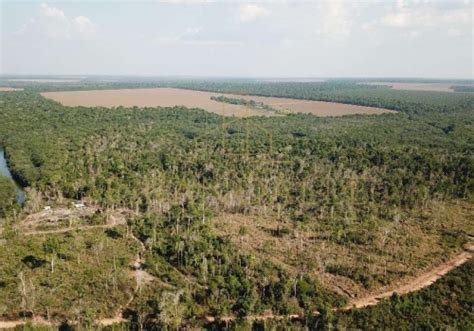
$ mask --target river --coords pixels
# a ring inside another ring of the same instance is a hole
[[[21,205],[24,203],[25,199],[25,193],[20,185],[19,186],[14,180],[6,162],[4,150],[0,148],[0,176],[6,177],[12,179],[16,186],[16,202]]]

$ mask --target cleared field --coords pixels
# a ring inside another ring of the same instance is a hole
[[[6,92],[15,91],[19,91],[23,90],[22,88],[18,88],[4,87],[0,87],[0,92]]]
[[[340,103],[293,99],[287,98],[266,97],[256,96],[245,96],[225,95],[225,96],[241,98],[248,100],[252,100],[266,104],[276,109],[283,110],[294,113],[309,113],[318,116],[326,117],[329,116],[340,116],[354,114],[371,114],[392,113],[396,112],[386,109],[353,105]]]
[[[366,83],[362,83],[360,84],[371,85],[388,86],[396,90],[403,90],[422,91],[426,91],[449,92],[454,92],[453,88],[453,84],[447,83],[410,83],[388,82],[370,82]]]
[[[213,96],[223,95],[230,98],[240,98],[248,100],[254,100],[271,106],[276,109],[280,109],[295,113],[310,113],[317,116],[339,116],[353,114],[380,114],[394,111],[384,109],[326,102],[313,101],[271,97],[247,96],[206,92],[171,88],[154,88],[152,89],[132,89],[110,90],[75,91],[51,92],[41,93],[45,97],[56,101],[66,106],[81,106],[92,107],[96,106],[109,107],[115,107],[119,106],[130,107],[136,106],[141,107],[154,107],[159,106],[163,107],[184,106],[190,108],[200,108],[220,115],[241,117],[254,116],[273,116],[277,114],[266,110],[248,109],[244,106],[218,102],[210,99]]]

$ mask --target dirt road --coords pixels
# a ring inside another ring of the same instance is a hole
[[[468,261],[474,254],[474,245],[470,245],[466,250],[456,255],[449,260],[429,270],[406,283],[380,293],[377,293],[358,298],[351,299],[347,306],[344,308],[345,310],[353,308],[361,308],[377,304],[382,299],[390,297],[395,293],[401,295],[417,291],[432,284],[450,271]]]
[[[342,309],[345,310],[356,308],[361,308],[377,304],[382,299],[390,297],[395,293],[400,294],[405,294],[417,291],[430,285],[452,270],[465,263],[474,256],[474,244],[467,245],[465,250],[455,255],[445,262],[421,274],[415,278],[380,293],[371,294],[363,297],[351,299],[347,306]],[[130,304],[139,288],[145,283],[152,280],[153,276],[149,275],[143,275],[141,256],[142,250],[141,251],[134,262],[137,266],[134,273],[136,285],[134,292],[126,306]],[[250,315],[245,318],[249,320],[256,320],[292,318],[298,318],[298,315],[289,315],[289,316],[275,315],[269,312],[261,315]],[[124,308],[121,308],[115,317],[99,320],[95,323],[100,326],[106,326],[127,321],[120,315]],[[18,320],[14,321],[0,321],[0,329],[7,329],[26,324],[27,320]],[[217,318],[212,316],[207,316],[206,319],[209,323],[217,319],[225,321],[231,321],[235,319],[234,315]],[[50,326],[54,324],[44,320],[37,320],[33,321],[29,320],[35,324],[48,325]],[[133,236],[136,240],[142,244],[137,238]],[[144,245],[140,247],[144,250]]]
[[[37,230],[23,233],[23,235],[42,235],[47,234],[64,233],[77,230],[90,230],[102,228],[103,229],[111,228],[115,227],[120,224],[103,224],[99,225],[87,225],[74,227],[57,229],[49,230]]]
[[[340,310],[347,310],[355,308],[363,308],[368,306],[375,305],[382,299],[389,297],[396,293],[401,295],[417,291],[429,286],[452,270],[470,260],[474,255],[474,244],[466,246],[465,250],[455,255],[447,261],[437,266],[402,284],[394,286],[393,288],[379,293],[372,294],[365,296],[351,299],[347,305]],[[275,315],[270,312],[260,315],[249,315],[244,318],[248,320],[264,320],[269,319],[280,320],[285,318],[292,319],[297,319],[303,317],[296,315],[288,315],[284,316],[280,315]],[[212,322],[216,320],[229,321],[235,320],[236,316],[226,316],[217,318],[213,316],[206,316],[207,322]],[[319,314],[319,312],[315,311],[315,315]]]

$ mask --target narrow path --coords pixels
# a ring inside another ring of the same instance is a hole
[[[463,252],[459,253],[447,261],[429,270],[408,282],[386,291],[377,294],[377,293],[362,297],[351,299],[348,304],[344,309],[345,310],[353,308],[361,308],[374,305],[378,303],[382,299],[390,297],[395,293],[401,295],[417,291],[432,284],[450,271],[468,261],[474,254],[474,245],[470,245]]]
[[[370,294],[366,296],[351,299],[345,307],[335,310],[349,310],[355,308],[363,308],[369,306],[375,305],[381,300],[389,297],[396,293],[402,295],[417,291],[429,286],[455,268],[460,266],[470,260],[474,255],[474,245],[470,244],[461,252],[455,255],[447,261],[421,274],[417,277],[393,288],[380,293]],[[290,319],[296,319],[304,317],[296,314],[286,315],[275,315],[270,312],[269,312],[258,315],[249,315],[244,318],[247,320],[263,320],[270,319],[279,320],[287,318]],[[217,320],[226,321],[232,321],[237,318],[234,316],[226,316],[222,317],[206,316],[205,318],[207,322],[212,322]],[[313,313],[318,316],[319,312],[316,311]]]
[[[143,269],[143,260],[142,255],[146,249],[145,245],[131,232],[130,233],[131,238],[139,244],[140,249],[131,265],[133,269],[133,278],[135,281],[135,285],[130,297],[126,303],[118,309],[114,317],[100,319],[95,321],[95,325],[103,327],[121,323],[129,321],[122,316],[126,308],[132,303],[142,286],[153,280],[155,278]],[[0,321],[0,329],[10,329],[24,325],[29,322],[35,325],[41,325],[51,327],[60,325],[56,322],[52,322],[39,318],[33,320],[29,319],[8,321]],[[33,231],[23,234],[28,235],[36,235],[56,233],[62,233],[75,230],[87,230],[99,228],[109,228],[122,224],[120,223],[113,223],[104,225],[84,226],[53,230],[37,231]]]
[[[115,227],[120,224],[104,224],[100,225],[87,225],[74,227],[57,229],[51,230],[35,230],[27,232],[21,233],[24,235],[38,235],[47,234],[64,233],[77,230],[91,230],[100,228],[104,229],[107,228],[111,228]]]
[[[133,301],[140,290],[142,286],[154,279],[155,278],[143,269],[143,265],[144,261],[142,255],[146,250],[144,243],[137,238],[131,231],[130,234],[131,238],[139,244],[140,249],[135,259],[132,264],[132,268],[134,269],[133,273],[135,281],[135,286],[133,292],[130,297],[126,304],[119,308],[117,312],[114,317],[101,319],[96,321],[95,324],[102,327],[125,322],[129,321],[122,316],[125,310]]]
[[[361,308],[377,304],[382,299],[390,297],[395,293],[401,294],[405,294],[417,291],[430,285],[454,269],[469,261],[474,255],[474,245],[470,244],[461,252],[455,255],[447,261],[425,272],[406,283],[377,294],[371,294],[363,297],[351,299],[349,303],[342,310],[348,310],[354,308]],[[144,244],[132,234],[132,238],[140,243],[141,249],[133,263],[138,266],[135,270],[135,275],[136,286],[133,293],[128,301],[124,306],[120,308],[116,315],[112,318],[101,319],[96,321],[96,325],[105,326],[128,321],[122,315],[123,311],[131,304],[142,283],[140,279],[141,276],[136,271],[144,271],[142,262],[141,255],[145,250]],[[275,315],[269,312],[258,315],[250,315],[244,318],[248,320],[286,319],[284,318],[295,319],[302,317],[296,314],[288,315]],[[26,324],[26,320],[18,320],[14,321],[0,321],[0,329],[11,328]],[[205,316],[206,322],[212,322],[216,320],[229,321],[235,320],[236,316],[225,316],[217,318],[212,316]],[[35,324],[48,325],[50,326],[54,324],[44,320],[29,320]],[[152,276],[148,274],[149,277],[154,277]]]
[[[56,324],[48,321],[41,318],[35,318],[35,319],[6,321],[0,321],[0,330],[3,329],[11,329],[24,325],[29,322],[30,323],[34,325],[41,326],[53,327],[54,326],[59,326],[59,324]]]

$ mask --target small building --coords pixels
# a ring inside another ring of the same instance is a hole
[[[45,206],[44,209],[46,211],[51,210],[51,206]]]
[[[85,204],[81,202],[77,202],[74,204],[75,208],[84,208],[85,206]]]

